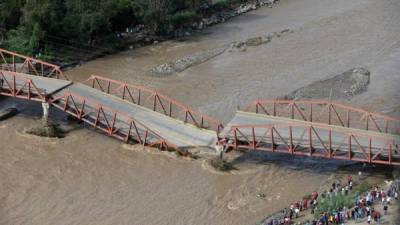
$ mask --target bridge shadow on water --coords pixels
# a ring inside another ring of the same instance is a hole
[[[368,176],[391,177],[393,168],[392,166],[383,165],[367,164],[352,161],[342,160],[332,160],[324,158],[301,156],[295,156],[283,153],[276,153],[260,151],[247,151],[230,161],[235,166],[248,164],[265,165],[270,165],[272,164],[285,169],[298,170],[303,170],[319,174],[330,174],[334,172],[336,174],[352,174],[357,173],[360,171],[364,174],[368,174]]]
[[[8,97],[0,96],[0,109],[13,108],[17,108],[18,112],[17,116],[32,119],[37,121],[41,119],[43,114],[41,103],[39,102],[30,101],[21,99]],[[50,122],[55,122],[53,123],[59,124],[65,134],[78,130],[84,129],[85,127],[83,123],[78,121],[68,119],[68,114],[57,109],[52,107],[50,110],[49,117]]]

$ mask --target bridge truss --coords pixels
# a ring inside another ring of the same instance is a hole
[[[329,101],[321,100],[258,100],[251,103],[246,109],[248,118],[241,121],[259,121],[255,124],[247,123],[236,124],[232,123],[225,127],[218,121],[188,107],[154,90],[144,87],[93,75],[85,82],[90,90],[94,90],[105,95],[114,96],[128,103],[149,109],[153,112],[190,124],[198,128],[214,130],[218,137],[218,143],[228,148],[276,152],[297,155],[322,157],[332,159],[352,160],[360,162],[393,165],[400,165],[399,134],[400,119],[350,106]],[[178,148],[157,131],[138,120],[131,115],[92,99],[91,95],[83,96],[72,91],[60,91],[73,83],[68,81],[59,81],[50,78],[67,79],[58,66],[0,49],[0,61],[2,61],[0,73],[0,95],[41,102],[47,102],[59,109],[116,138],[126,142],[131,141],[163,149]],[[46,87],[53,87],[52,92],[47,92]],[[52,84],[59,85],[60,89],[54,88]],[[45,77],[40,80],[36,77]]]
[[[325,100],[258,100],[253,102],[246,107],[246,111],[258,114],[263,114],[276,117],[282,117],[304,121],[338,126],[366,130],[374,131],[382,133],[400,134],[400,118],[393,117],[386,115],[372,112],[359,108],[343,104]]]
[[[62,79],[69,80],[62,71],[59,66],[42,61],[37,59],[12,52],[0,48],[0,62],[1,70],[5,71],[21,73],[29,74],[38,76],[49,77],[58,79]]]
[[[101,91],[118,97],[128,102],[142,106],[164,115],[193,125],[199,128],[214,130],[218,134],[222,131],[223,127],[222,123],[212,118],[192,109],[187,106],[156,91],[143,86],[128,84],[128,83],[115,80],[99,76],[92,75],[85,83]]]
[[[400,165],[400,150],[396,138],[388,137],[377,134],[375,135],[358,131],[340,128],[334,128],[327,126],[316,124],[309,125],[299,124],[291,125],[243,125],[231,126],[229,130],[224,133],[224,138],[220,141],[222,145],[228,148],[285,153],[293,155],[324,157],[322,158],[349,160],[361,162],[391,165]]]

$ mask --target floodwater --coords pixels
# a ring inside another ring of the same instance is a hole
[[[0,123],[0,224],[67,224],[134,224],[142,225],[169,224],[173,225],[200,224],[238,225],[253,224],[294,201],[328,183],[333,174],[344,174],[350,171],[335,170],[341,163],[330,161],[269,154],[252,154],[240,157],[235,160],[238,170],[231,174],[223,174],[212,171],[202,159],[192,160],[178,158],[171,154],[140,146],[126,146],[120,142],[81,125],[65,125],[70,131],[64,139],[44,139],[26,135],[22,131],[35,123],[34,118],[40,117],[40,105],[0,98],[0,107],[14,104],[23,110],[22,115]],[[89,62],[68,72],[68,76],[75,80],[83,81],[91,74],[97,74],[148,86],[160,91],[223,121],[228,121],[236,109],[257,98],[273,98],[287,93],[315,81],[360,65],[371,70],[371,83],[367,91],[350,102],[375,110],[396,108],[399,101],[398,91],[399,73],[395,69],[400,63],[400,0],[282,0],[275,8],[264,8],[233,19],[227,23],[215,26],[185,42],[170,41],[109,56]],[[148,76],[147,71],[157,65],[202,50],[228,45],[232,42],[280,31],[287,28],[294,31],[259,47],[250,47],[244,52],[227,52],[207,62],[189,69],[179,74],[163,77]],[[52,119],[66,118],[61,114],[52,112]],[[258,193],[265,193],[265,198],[256,197]]]
[[[324,183],[329,173],[319,174],[311,170],[319,165],[315,162],[308,168],[299,169],[276,165],[271,161],[265,161],[258,165],[240,166],[236,175],[224,175],[210,171],[201,159],[194,161],[177,158],[172,154],[159,153],[154,149],[145,149],[141,146],[125,147],[120,142],[89,130],[81,129],[71,132],[66,138],[58,140],[45,140],[25,135],[21,132],[25,126],[33,122],[28,118],[18,117],[1,124],[0,128],[2,144],[12,140],[2,149],[0,163],[1,169],[0,224],[164,224],[254,224],[269,213],[285,207],[289,200],[297,199],[302,193],[309,193]],[[257,197],[257,193],[264,193],[268,196],[264,200]]]
[[[175,42],[171,41],[109,56],[90,62],[67,73],[72,79],[85,80],[90,74],[97,74],[133,83],[144,84],[224,121],[229,121],[236,109],[245,107],[250,101],[261,98],[273,98],[284,95],[298,88],[327,77],[341,73],[356,66],[363,66],[371,71],[373,81],[386,80],[390,83],[394,78],[385,79],[386,74],[378,67],[392,54],[400,49],[400,0],[351,0],[283,0],[275,8],[263,8],[233,19],[227,23],[218,25],[206,30],[204,35],[199,35],[187,42]],[[246,52],[227,52],[201,65],[190,68],[179,74],[160,78],[147,75],[147,71],[157,65],[203,50],[229,45],[231,42],[278,32],[285,29],[290,29],[294,32],[278,38],[274,38],[270,43],[255,47],[248,47]],[[390,99],[396,88],[385,88],[388,87],[371,81],[370,89],[377,88],[378,94],[375,98],[374,103],[380,98]],[[365,101],[354,101],[353,104],[373,106],[368,100],[369,94]],[[396,104],[395,98],[386,105]],[[370,109],[379,110],[379,106]]]

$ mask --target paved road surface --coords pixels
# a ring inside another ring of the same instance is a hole
[[[72,84],[72,82],[71,81],[55,79],[26,74],[18,73],[17,76],[16,83],[17,89],[21,88],[27,80],[32,80],[33,82],[40,90],[49,95],[53,94],[68,86]],[[8,82],[12,85],[12,79],[13,81],[12,75],[15,74],[7,71],[2,71]],[[4,80],[4,82],[3,87],[6,88],[6,84]],[[33,89],[31,89],[31,91],[36,91]],[[25,87],[26,89],[29,87]]]
[[[193,147],[214,147],[217,140],[216,132],[210,130],[200,129],[190,124],[185,123],[153,111],[149,109],[130,103],[119,98],[102,92],[79,83],[74,83],[74,84],[56,94],[55,96],[63,95],[66,92],[71,92],[95,101],[102,104],[102,105],[119,111],[139,121],[160,135],[165,139],[180,148]]]
[[[312,123],[303,121],[265,115],[246,112],[238,111],[233,119],[228,124],[223,131],[221,135],[222,137],[231,136],[230,129],[231,131],[232,126],[251,125],[273,125],[277,127],[277,130],[284,139],[288,140],[290,136],[288,125],[292,126],[292,134],[294,141],[305,141],[308,137],[308,128]],[[332,137],[333,147],[340,146],[344,144],[348,144],[348,134],[353,133],[360,145],[367,149],[369,145],[369,137],[372,137],[372,146],[373,152],[377,152],[381,148],[387,148],[387,139],[394,140],[396,144],[400,144],[400,136],[380,133],[356,129],[325,125],[321,124],[313,124],[317,133],[324,142],[328,144],[329,136],[329,128],[333,128]],[[256,137],[261,137],[266,133],[266,128],[256,127],[255,132]],[[313,133],[313,141],[315,145],[314,147],[323,147],[319,141],[317,136]],[[252,130],[249,128],[242,128],[241,131],[246,136],[252,136]],[[355,152],[361,152],[355,140],[352,141],[352,150]],[[276,142],[282,142],[277,137]]]

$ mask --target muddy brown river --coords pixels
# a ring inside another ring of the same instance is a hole
[[[160,224],[183,225],[191,224],[246,225],[254,224],[269,214],[281,209],[330,181],[334,174],[345,174],[350,171],[336,170],[343,162],[256,153],[240,156],[234,162],[238,169],[230,174],[221,174],[210,169],[204,158],[193,160],[178,158],[173,154],[139,146],[129,146],[82,125],[68,125],[64,115],[53,111],[51,117],[58,120],[70,131],[63,139],[45,139],[26,135],[22,130],[33,125],[40,116],[40,105],[0,98],[0,107],[15,106],[22,110],[22,114],[9,120],[0,122],[0,225],[35,224],[39,225],[54,224],[110,225],[119,224],[151,225]],[[208,29],[184,42],[169,41],[100,58],[68,71],[67,75],[74,80],[83,81],[93,74],[101,75],[154,88],[225,122],[229,120],[236,109],[244,107],[249,101],[260,98],[275,98],[318,80],[347,70],[360,65],[371,70],[371,82],[366,92],[346,101],[372,110],[393,112],[399,109],[400,59],[400,0],[283,0],[273,8],[262,8]],[[177,74],[163,77],[150,76],[147,72],[155,66],[199,51],[228,46],[231,42],[278,32],[284,29],[291,29],[291,33],[274,39],[269,43],[239,51],[226,52],[208,61]],[[260,193],[265,193],[265,198],[256,197]]]

